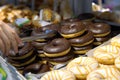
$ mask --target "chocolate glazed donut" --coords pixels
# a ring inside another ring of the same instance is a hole
[[[60,33],[63,37],[67,38],[71,38],[79,36],[84,33],[86,28],[85,27],[83,23],[79,21],[80,22],[74,22],[68,23],[64,25],[61,26]]]
[[[111,29],[109,25],[104,23],[94,23],[94,26],[90,27],[90,30],[94,33],[94,37],[103,37],[108,35],[111,31]]]
[[[78,47],[83,46],[84,46],[89,44],[93,42],[94,40],[93,33],[90,31],[86,31],[82,36],[71,39],[69,39],[69,43],[70,42],[72,46],[80,46]]]
[[[69,41],[63,38],[58,38],[51,41],[51,42],[43,47],[43,51],[46,52],[44,54],[49,57],[57,57],[65,55],[70,51],[71,47],[69,42],[67,42]]]
[[[50,67],[46,64],[42,63],[36,63],[32,64],[24,68],[23,72],[24,76],[25,74],[30,72],[35,74],[42,73],[49,71],[50,71]]]

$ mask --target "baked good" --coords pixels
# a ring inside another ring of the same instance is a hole
[[[68,71],[69,69],[72,73],[73,71],[73,73],[76,77],[77,79],[82,80],[86,79],[87,75],[92,71],[96,69],[98,67],[98,63],[94,58],[90,57],[79,57],[77,58],[76,58],[69,62],[67,66],[66,67]]]
[[[104,23],[94,23],[94,26],[91,26],[89,29],[94,33],[94,37],[103,37],[108,35],[109,33],[110,35],[111,30],[111,28],[108,24]]]
[[[80,22],[76,22],[66,23],[62,25],[61,24],[60,32],[61,36],[63,36],[65,38],[72,38],[77,37],[83,34],[84,33],[86,28],[85,27],[82,22],[78,21]]]
[[[89,50],[93,48],[93,44],[92,43],[90,44],[85,46],[81,46],[79,47],[73,46],[73,53],[76,54],[84,54],[89,51]]]
[[[34,74],[38,74],[43,73],[49,71],[50,71],[50,67],[46,64],[38,62],[39,63],[34,63],[24,68],[23,72],[23,76],[24,75],[30,72]]]
[[[113,45],[119,47],[120,47],[120,38],[119,37],[115,37],[113,38],[112,38],[110,42],[112,46]]]
[[[120,56],[119,56],[115,59],[115,63],[114,63],[116,67],[120,70]]]
[[[99,68],[93,71],[87,76],[87,80],[102,80],[100,79],[109,80],[119,80],[120,78],[120,73],[115,67],[107,66],[105,67]]]
[[[34,53],[34,50],[31,44],[29,43],[24,44],[23,46],[19,47],[19,51],[16,55],[13,51],[10,51],[10,55],[8,57],[8,62],[9,62],[14,66],[18,68],[21,68],[30,64],[35,61],[36,57],[36,53]]]
[[[106,46],[101,46],[95,49],[93,53],[93,56],[99,63],[104,64],[112,64],[110,65],[114,64],[115,58],[119,56],[120,56],[120,48],[112,45],[104,45]]]
[[[78,47],[83,46],[85,46],[91,44],[94,40],[93,33],[91,31],[87,31],[80,36],[73,38],[69,39],[69,43],[70,42],[72,46],[80,46]]]
[[[108,35],[104,37],[95,37],[94,40],[93,44],[96,46],[100,45],[106,41],[108,41],[110,39],[110,35]]]
[[[62,56],[68,54],[68,53],[71,49],[70,43],[68,42],[69,41],[63,38],[57,38],[55,39],[54,39],[49,43],[43,47],[43,51],[46,52],[44,54],[49,57],[57,57]]]
[[[69,53],[63,56],[57,57],[46,57],[44,60],[50,61],[48,62],[51,63],[53,65],[62,64],[67,63],[74,58],[74,54],[71,52],[69,52]]]
[[[43,77],[42,76],[40,80],[76,80],[76,79],[73,73],[67,70],[54,70],[49,72],[47,72]]]

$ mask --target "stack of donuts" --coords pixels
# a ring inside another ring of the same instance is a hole
[[[101,46],[100,46],[94,49],[93,54],[93,56],[91,57],[78,57],[70,61],[65,68],[57,70],[55,70],[48,72],[44,75],[42,76],[40,80],[64,80],[62,79],[71,80],[99,80],[103,79],[108,80],[120,80],[120,37],[116,37],[111,39],[109,44]],[[60,77],[64,74],[62,73],[67,74],[69,75],[66,76]],[[68,78],[72,77],[71,78],[71,79]],[[69,73],[72,72],[71,74]]]
[[[110,39],[111,28],[108,24],[104,23],[93,23],[89,21],[83,21],[83,24],[87,26],[87,29],[93,32],[94,38],[94,44],[93,42],[94,46],[98,46],[102,44],[104,42]]]
[[[47,57],[45,59],[49,61],[50,63],[54,65],[59,64],[65,63],[69,61],[74,58],[74,55],[71,51],[71,47],[69,41],[64,38],[57,38],[55,39],[54,39],[49,43],[43,47],[44,55]]]
[[[74,53],[77,54],[84,54],[89,50],[93,48],[92,44],[94,40],[93,33],[91,31],[87,30],[85,25],[80,21],[75,21],[77,20],[73,21],[75,20],[71,21],[67,21],[63,23],[62,23],[59,33],[60,31],[61,36],[62,36],[68,40],[70,41],[68,42],[70,42]]]
[[[36,53],[35,53],[33,48],[31,44],[29,43],[25,43],[24,45],[20,46],[19,45],[19,50],[18,54],[15,54],[14,51],[10,51],[10,53],[7,59],[9,63],[10,63],[14,66],[19,70],[21,70],[25,68],[27,66],[33,63],[34,62],[35,62],[36,57]]]

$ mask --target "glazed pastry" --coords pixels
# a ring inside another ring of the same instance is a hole
[[[18,54],[16,54],[12,51],[10,51],[10,55],[8,57],[8,62],[9,62],[14,66],[18,68],[23,67],[30,64],[30,63],[34,62],[34,61],[36,58],[36,53],[34,53],[34,50],[30,43],[27,43],[23,45],[24,46],[19,47],[19,51]]]
[[[44,54],[49,57],[57,57],[62,56],[68,54],[71,49],[71,47],[69,41],[63,38],[58,38],[51,41],[51,42],[43,47],[43,51],[46,52]]]
[[[61,24],[60,32],[61,36],[63,36],[65,38],[72,38],[77,37],[81,35],[85,32],[85,27],[82,22],[78,21],[80,22],[76,22],[66,23],[62,25]]]
[[[30,72],[36,74],[44,73],[45,72],[50,71],[50,67],[46,64],[42,63],[34,63],[24,68],[23,73],[24,75]]]
[[[39,80],[76,80],[76,79],[73,73],[67,70],[54,70],[49,72],[48,72]]]
[[[115,46],[120,47],[120,38],[119,37],[115,37],[111,39],[110,43]]]
[[[86,79],[87,75],[92,71],[96,69],[98,67],[98,63],[94,58],[90,57],[79,57],[74,59],[70,62],[69,62],[66,68],[68,69],[66,70],[70,70],[72,73],[73,71],[73,73],[76,77],[77,79],[82,80]]]
[[[69,38],[69,42],[70,42],[72,46],[77,46],[78,47],[85,46],[91,44],[94,40],[93,33],[90,31],[86,31],[84,34],[78,37],[77,37],[70,39]]]
[[[115,63],[114,63],[116,67],[120,70],[120,56],[119,56],[115,59]]]
[[[109,66],[105,67],[99,68],[93,71],[88,75],[86,80],[102,80],[100,79],[109,80],[119,80],[120,78],[120,72],[114,67],[110,67]]]
[[[94,23],[94,26],[91,26],[89,29],[94,33],[94,37],[103,37],[108,35],[108,33],[109,35],[111,31],[111,27],[107,24],[103,23]]]
[[[104,64],[114,64],[115,58],[119,56],[120,56],[120,48],[112,45],[104,45],[106,46],[101,46],[95,49],[93,53],[93,56],[99,63]]]
[[[73,52],[76,54],[84,54],[93,48],[93,44],[90,44],[85,46],[79,47],[73,47]]]
[[[50,62],[50,63],[54,65],[67,63],[74,58],[74,54],[71,52],[69,52],[69,53],[63,56],[57,57],[50,57],[52,58],[48,57],[45,59]]]

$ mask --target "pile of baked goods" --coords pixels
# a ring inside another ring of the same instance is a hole
[[[102,44],[110,39],[111,28],[108,24],[104,23],[97,23],[90,21],[84,21],[77,19],[73,19],[61,20],[61,16],[49,9],[44,9],[40,11],[40,18],[37,13],[34,16],[31,10],[29,15],[29,11],[24,13],[23,10],[18,10],[18,12],[23,13],[19,15],[25,15],[19,17],[14,14],[14,19],[11,18],[9,19],[14,21],[9,21],[8,17],[2,18],[1,20],[12,23],[18,18],[24,17],[29,19],[28,23],[21,26],[17,25],[19,29],[22,29],[19,33],[26,30],[31,30],[28,36],[37,39],[34,39],[24,43],[23,45],[19,46],[19,50],[18,54],[17,54],[12,51],[11,50],[9,54],[7,57],[8,62],[10,63],[17,68],[17,69],[21,74],[26,75],[31,72],[32,74],[36,75],[40,74],[44,74],[41,78],[37,79],[44,80],[93,80],[102,79],[115,80],[119,80],[120,78],[120,71],[119,73],[120,67],[119,61],[120,57],[120,41],[119,43],[120,38],[112,38],[110,44],[104,46],[98,46]],[[86,52],[94,48],[93,56],[91,57],[85,56]],[[54,67],[59,64],[67,65],[65,67],[57,70],[54,69]],[[47,23],[49,24],[43,26],[42,22],[45,21],[44,25],[45,24]],[[4,7],[2,11],[7,10]],[[10,10],[13,16],[14,11],[12,13],[11,9]],[[50,33],[54,31],[56,32],[51,34]],[[12,10],[15,10],[13,8],[12,6]],[[39,36],[42,38],[37,38]],[[95,48],[96,46],[100,47]],[[33,27],[28,27],[31,26]]]
[[[86,57],[78,57],[70,61],[67,65],[67,66],[61,69],[57,70],[53,70],[49,72],[48,72],[42,76],[40,80],[61,80],[65,79],[68,80],[66,79],[73,80],[97,80],[101,79],[112,80],[119,80],[120,78],[120,63],[119,65],[120,61],[120,44],[119,39],[120,41],[120,35],[119,35],[115,37],[110,40],[106,43],[93,49],[92,52],[92,56]],[[66,75],[68,76],[63,76]],[[90,52],[91,54],[91,51]]]

